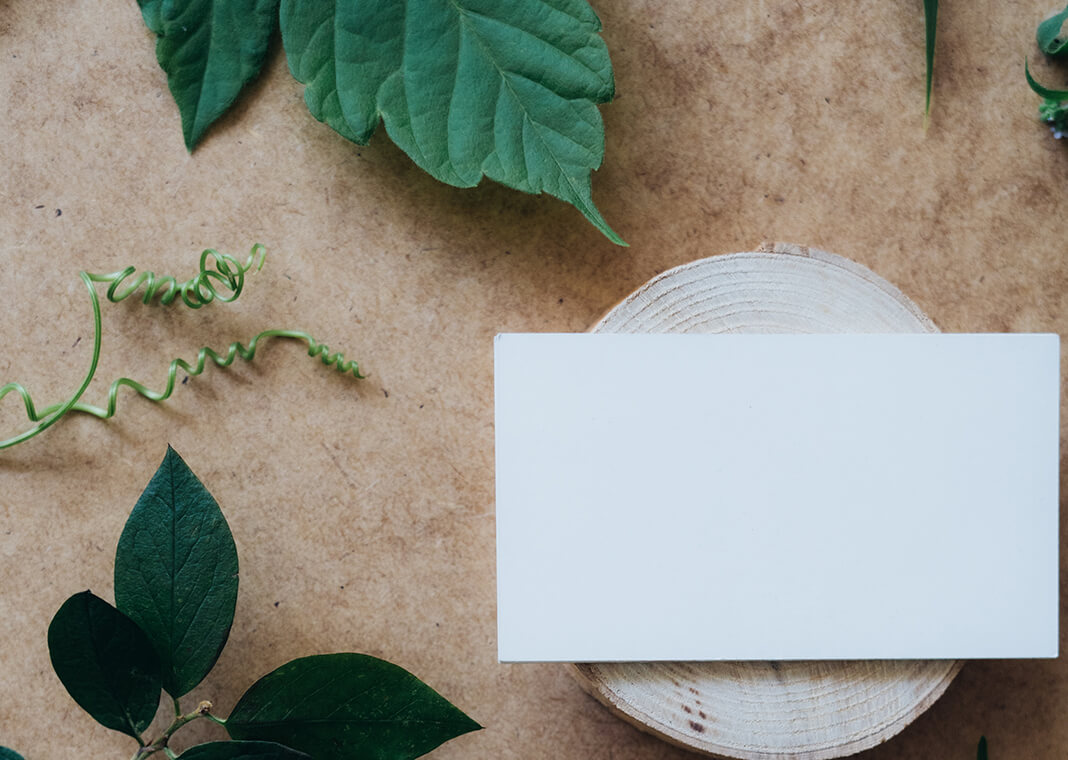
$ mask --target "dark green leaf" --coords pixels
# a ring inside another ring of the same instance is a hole
[[[269,41],[278,21],[278,0],[139,0],[143,17],[148,28],[158,35],[156,53],[159,64],[167,74],[169,87],[180,111],[185,144],[190,151],[194,148],[210,125],[230,107],[244,86],[259,74],[265,58]]]
[[[421,756],[448,740],[481,727],[408,671],[387,662],[362,654],[334,654],[308,657],[292,661],[260,679],[241,698],[225,724],[232,737],[276,741],[308,753],[312,757],[360,760],[407,760]]]
[[[924,0],[925,25],[926,37],[926,95],[925,114],[929,114],[932,91],[938,8],[938,0]]]
[[[22,756],[12,750],[2,746],[0,746],[0,760],[25,760]]]
[[[170,446],[164,460],[139,499],[121,535],[115,560],[115,594],[117,607],[139,624],[153,643],[163,665],[163,687],[175,698],[182,696],[198,684],[214,665],[225,643],[232,624],[238,589],[238,559],[232,534],[214,498]]]
[[[1039,24],[1036,33],[1036,40],[1041,50],[1049,56],[1060,56],[1068,54],[1068,40],[1061,35],[1061,29],[1068,16],[1068,6],[1065,10]]]
[[[984,735],[982,736],[979,741],[977,753],[977,760],[988,760],[987,747],[987,742]]]
[[[163,33],[163,21],[162,16],[164,0],[138,0],[144,22],[151,32],[160,35]]]
[[[1035,80],[1030,73],[1029,69],[1029,65],[1025,62],[1025,74],[1029,85],[1034,92],[1043,97],[1059,101],[1064,100],[1068,100],[1068,90],[1055,90],[1044,87]]]
[[[133,621],[106,602],[86,591],[69,598],[56,613],[48,629],[48,646],[54,670],[74,700],[102,725],[140,740],[140,733],[151,723],[159,704],[161,686],[159,661],[149,640]]]
[[[179,756],[181,760],[310,760],[308,755],[273,742],[247,741],[221,741],[196,745],[188,749]]]
[[[381,118],[389,135],[418,165],[439,180],[460,187],[474,187],[484,176],[528,193],[548,193],[576,206],[602,233],[617,244],[625,244],[609,226],[592,202],[590,172],[601,165],[604,152],[603,124],[596,104],[613,98],[614,80],[598,17],[584,0],[360,0],[281,0],[281,33],[291,73],[306,86],[305,99],[312,114],[351,140],[367,142]]]

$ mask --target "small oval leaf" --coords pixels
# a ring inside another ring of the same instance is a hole
[[[48,645],[54,670],[74,700],[102,725],[140,740],[140,733],[151,723],[159,704],[161,684],[159,660],[148,638],[134,622],[103,600],[86,591],[70,597],[57,612],[48,628]]]
[[[232,738],[276,741],[319,758],[363,760],[408,760],[424,755],[447,740],[482,727],[405,669],[368,655],[343,653],[308,657],[294,660],[260,679],[241,698],[225,724]]]
[[[12,750],[2,746],[0,746],[0,760],[25,760],[22,756]]]
[[[164,460],[139,499],[121,535],[116,553],[114,583],[117,607],[136,622],[147,634],[162,662],[163,689],[177,699],[196,686],[213,667],[224,645],[232,625],[238,590],[238,559],[233,537],[218,504],[177,453],[169,446]]]
[[[257,741],[221,741],[196,745],[188,749],[179,756],[180,760],[310,760],[308,755],[277,743]]]

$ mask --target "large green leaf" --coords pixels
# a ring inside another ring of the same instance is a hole
[[[156,48],[157,60],[167,75],[169,87],[180,111],[184,138],[188,149],[192,150],[212,123],[230,107],[244,86],[260,72],[278,17],[278,0],[138,0],[146,25],[159,37]]]
[[[1062,26],[1068,18],[1068,6],[1063,11],[1042,22],[1036,29],[1036,40],[1041,50],[1048,55],[1058,57],[1068,54],[1068,37],[1061,35]]]
[[[22,756],[12,750],[2,746],[0,746],[0,760],[25,760]]]
[[[58,610],[48,629],[48,646],[54,670],[74,700],[102,725],[140,740],[140,734],[151,722],[158,708],[161,684],[159,659],[147,637],[133,621],[103,600],[86,591],[70,597]]]
[[[310,760],[308,755],[276,743],[255,741],[218,741],[192,746],[179,756],[181,760]]]
[[[145,631],[157,650],[163,666],[163,686],[173,697],[181,697],[199,683],[214,665],[227,639],[233,619],[238,589],[238,559],[233,537],[218,504],[177,453],[169,447],[164,460],[139,499],[121,535],[116,555],[114,580],[116,605]]]
[[[481,727],[409,671],[368,655],[345,653],[307,657],[292,661],[260,679],[241,698],[225,724],[233,738],[276,741],[319,758],[363,760],[407,760],[421,756],[448,740]]]
[[[590,173],[601,165],[604,153],[604,127],[597,106],[614,96],[614,78],[599,19],[583,0],[281,0],[281,33],[291,73],[306,86],[305,99],[312,114],[351,140],[367,142],[381,118],[389,135],[417,164],[439,180],[460,187],[474,187],[484,176],[528,193],[548,193],[576,206],[600,231],[617,244],[625,244],[600,214],[592,201]]]

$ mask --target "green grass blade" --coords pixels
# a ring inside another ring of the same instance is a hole
[[[926,87],[925,118],[929,116],[931,103],[935,49],[938,4],[938,0],[924,0],[924,6],[926,33]]]

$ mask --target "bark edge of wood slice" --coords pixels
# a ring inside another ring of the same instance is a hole
[[[910,660],[904,661],[717,662],[592,663],[569,665],[571,673],[584,689],[622,719],[673,744],[710,755],[751,760],[827,760],[851,755],[878,745],[901,731],[942,695],[964,663],[953,660]],[[719,255],[685,264],[658,275],[614,307],[592,328],[590,332],[661,333],[793,332],[797,333],[938,332],[932,321],[896,287],[861,265],[831,253],[793,244],[765,243],[757,251]]]

